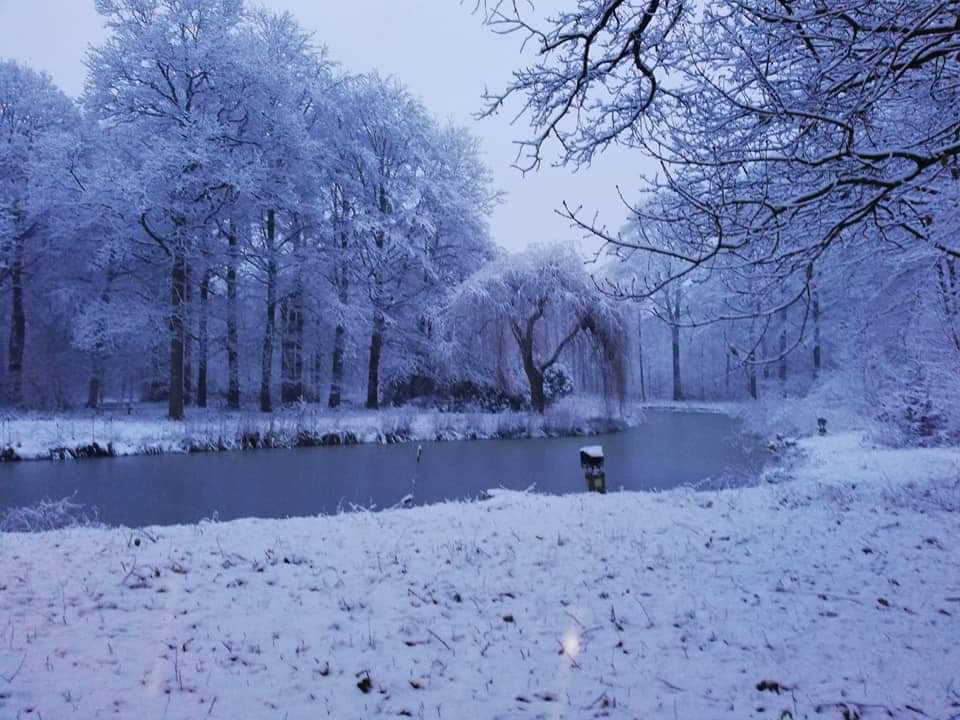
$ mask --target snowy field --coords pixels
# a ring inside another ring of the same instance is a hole
[[[168,421],[159,405],[137,405],[129,416],[125,410],[95,414],[87,412],[64,415],[25,414],[0,417],[0,452],[3,460],[63,459],[101,454],[119,456],[180,452],[232,450],[250,448],[440,440],[543,437],[594,434],[621,429],[632,423],[631,412],[621,413],[619,408],[595,398],[568,398],[549,408],[545,414],[521,412],[486,413],[482,412],[443,413],[415,408],[389,408],[376,411],[346,409],[331,411],[315,406],[293,407],[269,415],[253,411],[191,410],[185,422]]]
[[[61,531],[37,535],[0,535],[0,718],[338,718],[404,717],[425,718],[950,718],[960,714],[960,557],[954,544],[960,535],[960,451],[947,449],[895,450],[869,448],[856,433],[805,440],[791,481],[723,492],[550,497],[503,493],[486,502],[284,521],[251,520],[177,528]]]

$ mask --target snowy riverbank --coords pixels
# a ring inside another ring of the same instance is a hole
[[[597,399],[567,399],[543,414],[520,412],[488,413],[444,413],[413,408],[390,408],[377,411],[350,409],[330,411],[312,406],[288,409],[267,415],[253,411],[232,412],[193,409],[183,423],[164,418],[161,409],[155,405],[137,407],[131,415],[123,411],[95,415],[89,412],[55,416],[32,415],[0,417],[0,461],[74,458],[274,448],[445,440],[548,437],[590,435],[625,429],[632,421],[629,411],[624,417]]]
[[[285,521],[254,520],[150,530],[70,530],[37,535],[0,535],[0,717],[290,718],[336,717],[511,718],[667,717],[690,718],[947,718],[960,713],[960,557],[953,546],[960,532],[960,452],[954,449],[896,450],[870,448],[856,433],[801,441],[805,454],[789,483],[718,492],[549,497],[504,493],[487,502]]]

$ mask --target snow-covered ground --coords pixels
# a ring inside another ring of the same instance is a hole
[[[184,423],[168,420],[158,405],[137,406],[129,416],[125,410],[97,414],[82,412],[65,415],[24,414],[0,417],[0,458],[23,460],[78,457],[103,453],[118,456],[197,451],[233,450],[254,447],[291,447],[299,445],[366,443],[516,437],[538,437],[593,434],[623,428],[632,420],[629,411],[622,417],[619,409],[594,398],[567,398],[543,414],[520,412],[488,413],[444,413],[413,408],[390,408],[374,411],[347,408],[333,412],[317,406],[293,407],[269,415],[257,412],[190,409]]]
[[[140,531],[79,529],[35,535],[0,535],[0,718],[356,718],[389,717],[444,718],[950,718],[960,713],[960,492],[960,451],[949,449],[894,450],[871,448],[857,433],[804,440],[790,482],[719,492],[550,497],[503,493],[486,502],[285,521],[252,520]]]

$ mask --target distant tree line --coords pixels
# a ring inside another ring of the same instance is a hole
[[[530,342],[505,359],[512,372],[484,376],[454,345],[454,325],[446,321],[457,287],[497,255],[486,222],[497,199],[475,138],[462,128],[440,124],[395,80],[340,71],[289,15],[253,9],[240,0],[100,0],[96,6],[110,32],[104,44],[89,51],[86,92],[74,103],[48,77],[14,62],[0,62],[0,285],[8,339],[3,360],[3,398],[8,407],[100,407],[105,399],[165,401],[171,418],[182,419],[188,406],[258,407],[267,413],[280,404],[314,401],[335,408],[352,396],[374,409],[426,377],[433,391],[467,381],[478,395],[498,391],[544,410],[542,370],[520,373],[530,362]]]

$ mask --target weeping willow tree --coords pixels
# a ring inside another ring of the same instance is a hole
[[[548,402],[546,382],[549,373],[559,366],[565,355],[572,355],[577,344],[590,347],[605,396],[616,396],[622,407],[626,383],[622,319],[617,309],[603,294],[598,292],[580,257],[569,246],[554,245],[536,245],[521,253],[502,256],[467,281],[459,291],[453,305],[453,314],[460,332],[475,333],[475,323],[506,327],[529,392],[531,406],[538,412],[544,412]]]

